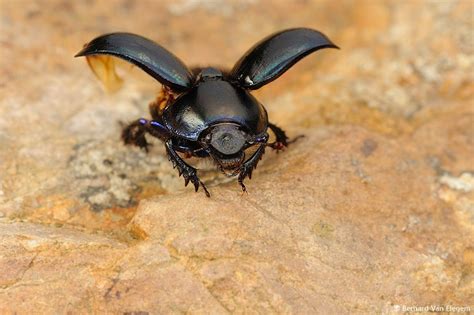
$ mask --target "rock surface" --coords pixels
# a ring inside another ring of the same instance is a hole
[[[405,306],[444,305],[474,307],[474,127],[473,4],[468,1],[435,2],[349,1],[292,2],[282,1],[85,1],[0,1],[0,257],[0,312],[36,313],[298,313],[394,312]],[[268,109],[270,119],[292,135],[306,135],[279,155],[268,150],[247,186],[249,193],[243,195],[236,181],[225,178],[205,165],[202,173],[213,198],[186,188],[165,157],[164,148],[156,142],[149,155],[119,143],[120,124],[147,115],[147,106],[161,87],[138,70],[123,67],[124,87],[115,94],[106,94],[82,60],[71,58],[85,42],[104,32],[129,31],[151,37],[192,65],[216,64],[230,67],[250,45],[275,30],[305,25],[321,30],[342,47],[341,51],[322,51],[303,60],[281,78],[255,93]]]

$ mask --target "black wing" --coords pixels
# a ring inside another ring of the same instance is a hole
[[[128,33],[113,33],[100,36],[96,38],[86,45],[75,57],[101,54],[112,55],[123,59],[136,65],[160,82],[174,90],[181,91],[188,89],[193,85],[194,78],[191,72],[182,61],[166,49],[154,42],[144,37]]]
[[[246,52],[242,58],[236,63],[231,72],[231,78],[238,81],[241,86],[248,89],[257,89],[279,77],[297,62],[309,54],[320,49],[327,48],[339,48],[324,35],[320,31],[304,28],[295,28],[286,30],[270,35],[259,42]]]

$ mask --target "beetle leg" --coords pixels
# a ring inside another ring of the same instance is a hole
[[[143,118],[135,121],[128,125],[122,132],[122,139],[125,144],[132,144],[144,149],[147,153],[149,144],[145,138],[145,134],[147,133],[162,140],[168,139],[169,135],[167,129],[163,125],[156,121],[149,121]]]
[[[241,187],[243,192],[246,192],[246,188],[243,182],[243,181],[247,176],[250,180],[251,179],[252,173],[252,171],[256,168],[259,161],[262,157],[265,151],[266,143],[262,143],[258,148],[251,157],[247,161],[243,163],[239,169],[239,174],[238,181]]]
[[[275,141],[266,145],[269,146],[273,149],[278,151],[282,150],[289,145],[289,144],[294,142],[303,137],[304,137],[304,135],[300,135],[291,140],[288,138],[284,130],[271,123],[268,123],[269,128],[272,130],[276,137],[276,141]]]
[[[190,180],[194,185],[196,193],[200,185],[202,187],[207,197],[210,197],[210,194],[207,189],[203,182],[198,178],[196,169],[192,167],[182,160],[180,156],[176,152],[171,139],[170,139],[165,142],[165,144],[169,159],[172,163],[174,168],[177,168],[180,176],[183,175],[185,182],[185,186],[187,186]]]

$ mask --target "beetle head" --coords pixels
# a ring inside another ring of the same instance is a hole
[[[210,128],[203,141],[210,150],[211,157],[220,165],[223,170],[233,170],[239,167],[244,160],[245,155],[244,151],[247,146],[247,142],[248,136],[246,132],[242,130],[236,123],[220,123]]]

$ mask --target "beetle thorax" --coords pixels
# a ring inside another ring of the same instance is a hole
[[[163,111],[163,120],[167,127],[174,135],[182,137],[192,141],[196,141],[205,134],[210,134],[205,131],[217,125],[215,124],[230,123],[238,125],[251,134],[255,135],[266,131],[268,120],[266,112],[262,105],[247,91],[221,78],[212,76],[209,69],[203,69],[202,74],[207,76],[201,77],[195,87],[188,92],[181,95],[177,98],[175,102],[170,103]]]

